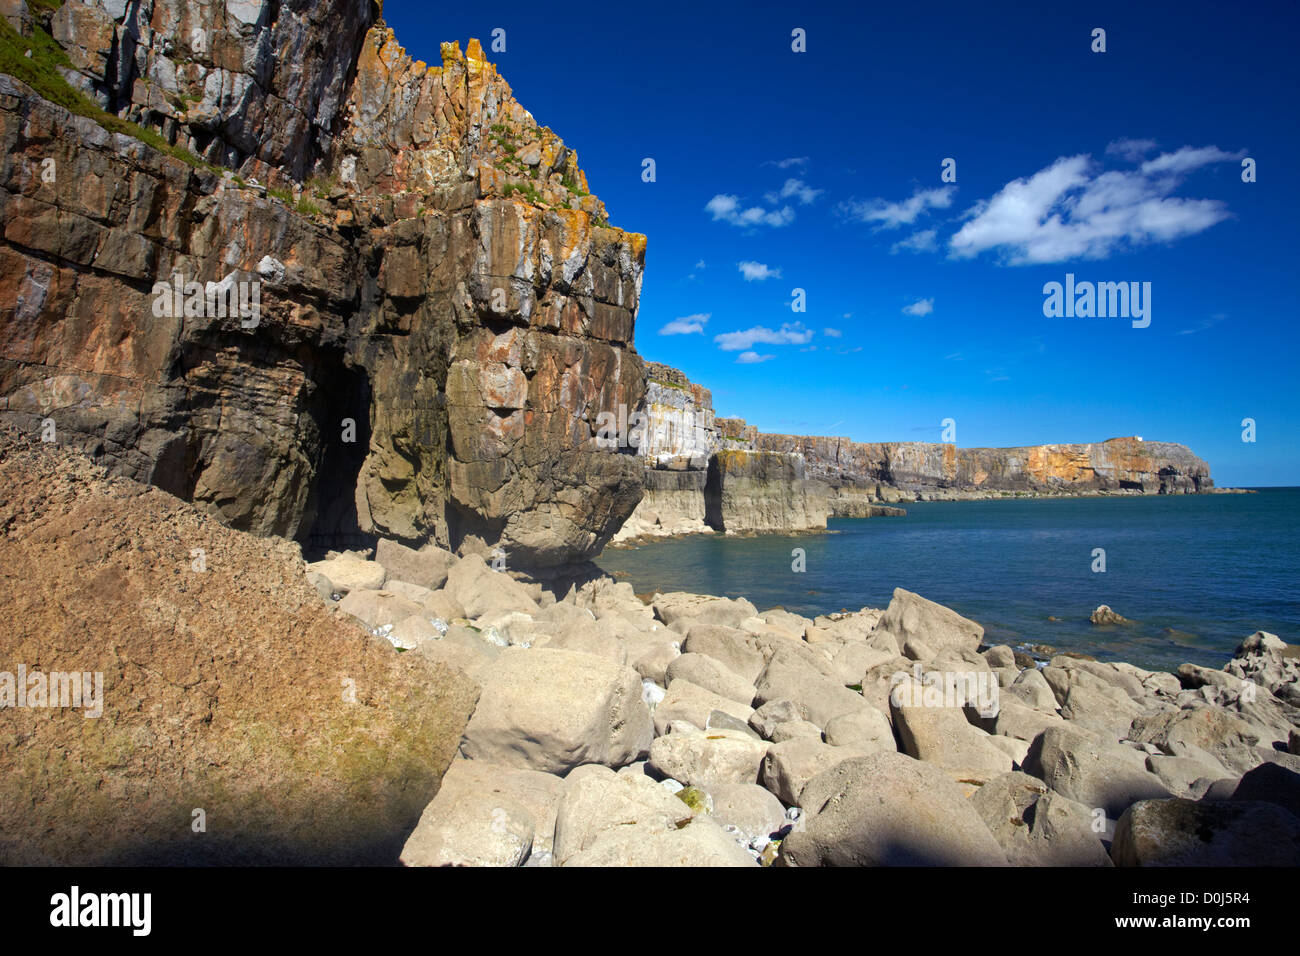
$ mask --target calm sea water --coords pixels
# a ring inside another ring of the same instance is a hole
[[[912,503],[903,518],[830,519],[829,534],[730,538],[706,535],[652,542],[635,548],[608,548],[597,562],[607,571],[631,582],[638,593],[678,590],[747,597],[763,610],[778,605],[808,616],[846,608],[885,607],[897,585],[951,607],[985,626],[988,643],[1043,644],[1155,669],[1171,669],[1186,661],[1221,667],[1241,639],[1260,628],[1291,642],[1300,641],[1300,488],[1279,488],[1238,495],[1168,496]],[[1088,622],[1089,613],[1103,603],[1137,623],[1130,627],[1098,628]],[[806,572],[791,571],[793,548],[806,550]],[[1105,549],[1106,572],[1092,572],[1095,548]]]

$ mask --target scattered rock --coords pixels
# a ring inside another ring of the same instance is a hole
[[[1129,625],[1133,622],[1115,612],[1108,605],[1100,605],[1090,614],[1090,622],[1096,626],[1114,626]]]

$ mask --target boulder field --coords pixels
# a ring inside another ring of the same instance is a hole
[[[388,640],[401,657],[420,657],[461,670],[483,687],[442,789],[425,809],[399,856],[410,866],[1196,865],[1296,865],[1300,860],[1300,756],[1293,752],[1300,723],[1300,653],[1271,634],[1250,635],[1223,671],[1185,665],[1176,675],[1061,655],[1035,666],[1006,646],[985,646],[981,625],[901,588],[887,607],[809,618],[735,599],[676,592],[642,597],[596,570],[575,579],[531,579],[476,555],[384,542],[374,555],[338,552],[308,568],[321,599]]]

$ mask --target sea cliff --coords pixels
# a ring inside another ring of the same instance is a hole
[[[913,442],[859,443],[848,439],[761,433],[742,419],[716,417],[710,390],[689,381],[681,371],[648,361],[645,406],[647,440],[639,448],[645,468],[645,496],[615,540],[621,542],[637,537],[713,531],[730,532],[798,531],[825,528],[827,516],[870,517],[904,514],[897,502],[1012,496],[1203,493],[1214,489],[1207,463],[1179,444],[1123,437],[1092,444],[1062,444],[1009,448],[958,448],[954,444]]]
[[[611,227],[572,150],[521,106],[477,43],[444,45],[432,66],[408,57],[369,2],[190,4],[146,1],[22,8],[13,39],[50,61],[0,79],[0,137],[9,160],[0,171],[0,416],[30,433],[52,426],[60,443],[200,506],[234,528],[295,538],[311,549],[371,543],[380,535],[456,548],[469,539],[507,550],[519,562],[545,566],[597,554],[639,501],[643,469],[629,455],[606,452],[594,443],[600,413],[641,404],[643,366],[632,345],[646,238]]]

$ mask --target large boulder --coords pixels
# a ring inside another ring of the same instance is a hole
[[[934,652],[951,645],[975,651],[981,644],[984,634],[982,626],[941,605],[901,588],[895,588],[891,601],[878,624],[879,629],[892,635],[901,647],[914,640],[922,643]]]
[[[517,612],[532,615],[538,614],[541,610],[526,587],[503,571],[492,570],[478,554],[470,554],[456,563],[447,574],[446,587],[465,609],[468,617],[476,619],[490,613]]]
[[[720,711],[746,723],[754,711],[750,706],[722,696],[682,678],[677,678],[669,683],[662,701],[656,706],[653,717],[655,733],[662,735],[667,732],[669,725],[676,720],[683,720],[699,728],[707,728],[713,711]]]
[[[1108,818],[1113,819],[1138,800],[1169,797],[1169,792],[1158,777],[1146,770],[1145,755],[1130,747],[1106,741],[1094,735],[1068,726],[1047,728],[1031,745],[1022,769],[1042,780],[1052,789],[1090,809],[1102,809]]]
[[[557,805],[565,782],[558,776],[541,772],[505,767],[487,762],[461,759],[452,763],[434,800],[427,806],[401,852],[401,862],[408,866],[519,866],[532,854],[543,854],[551,851]]]
[[[561,775],[582,764],[594,763],[617,767],[647,755],[654,732],[649,710],[643,701],[641,679],[634,671],[588,654],[564,650],[508,648],[481,672],[483,693],[465,732],[461,749],[466,757]]]
[[[747,706],[752,705],[755,693],[754,685],[712,658],[701,654],[687,652],[675,658],[667,667],[667,676],[670,681],[681,678],[712,692]]]
[[[828,721],[824,729],[825,742],[838,747],[848,747],[863,753],[897,749],[895,738],[889,719],[880,711],[869,705],[859,710],[839,715]]]
[[[644,775],[615,773],[604,767],[582,766],[568,775],[557,812],[554,845],[554,863],[561,866],[755,866],[749,854],[717,824],[699,815],[683,801]]]
[[[389,579],[437,590],[443,587],[447,580],[450,568],[456,564],[458,559],[450,552],[432,545],[416,550],[389,539],[380,539],[376,549],[375,561],[385,569]]]
[[[323,574],[332,585],[335,592],[344,595],[353,590],[377,590],[383,587],[387,578],[387,572],[383,566],[351,553],[346,553],[336,557],[312,563],[306,566],[309,572]]]
[[[716,784],[757,783],[760,766],[770,746],[745,732],[716,729],[685,729],[679,723],[673,732],[655,739],[650,747],[649,766],[658,773],[687,785],[707,788]]]
[[[1196,801],[1176,799],[1141,800],[1128,808],[1118,821],[1111,849],[1113,861],[1120,866],[1265,866],[1294,867],[1300,865],[1300,819],[1273,803],[1254,801]]]
[[[1013,772],[993,778],[984,783],[971,798],[971,804],[992,833],[1013,866],[1111,866],[1112,862],[1102,841],[1096,818],[1087,807],[1050,790],[1041,780],[1021,772]]]
[[[1263,759],[1256,751],[1255,747],[1273,738],[1267,728],[1261,728],[1222,708],[1206,703],[1199,705],[1135,718],[1130,731],[1130,739],[1138,743],[1152,744],[1165,754],[1176,756],[1207,754],[1223,766],[1240,774],[1258,765]]]
[[[890,699],[892,722],[896,730],[901,751],[917,759],[952,769],[967,769],[1003,773],[1013,770],[1013,759],[990,742],[990,736],[967,721],[963,706],[944,706],[942,701],[935,705],[926,700],[926,692],[935,690],[909,678],[897,685]]]
[[[865,754],[852,748],[834,746],[812,737],[801,737],[774,744],[768,750],[762,762],[762,784],[787,805],[802,805],[803,791],[810,780],[839,763]]]
[[[803,808],[808,816],[805,826],[792,832],[780,845],[780,862],[796,866],[1003,866],[1008,862],[999,845],[958,784],[943,771],[899,753],[883,752],[843,761],[814,778],[804,789]]]
[[[734,827],[746,844],[751,844],[765,837],[773,837],[786,823],[785,808],[775,796],[762,786],[747,783],[714,785],[707,790],[713,802],[709,817],[725,828]]]
[[[109,479],[87,460],[49,446],[34,451],[6,446],[0,430],[0,616],[0,658],[42,672],[90,672],[103,686],[94,708],[12,707],[0,719],[0,864],[47,864],[391,864],[440,783],[479,694],[472,680],[414,653],[403,654],[325,606],[309,582],[296,544],[229,529],[190,504],[127,479]],[[103,707],[94,720],[82,714]]]
[[[737,627],[741,622],[757,615],[757,608],[743,597],[735,600],[682,592],[670,592],[653,595],[651,604],[657,617],[665,623],[680,630],[687,621],[697,621],[704,624],[731,627]]]
[[[829,663],[823,660],[821,666],[808,654],[794,648],[780,648],[767,665],[756,686],[755,700],[761,705],[777,699],[790,699],[802,707],[808,720],[823,727],[834,717],[862,709],[868,705],[860,694],[848,688],[835,677]]]
[[[755,638],[740,629],[704,624],[690,626],[683,648],[688,653],[700,654],[715,660],[751,684],[757,681],[767,662]]]

